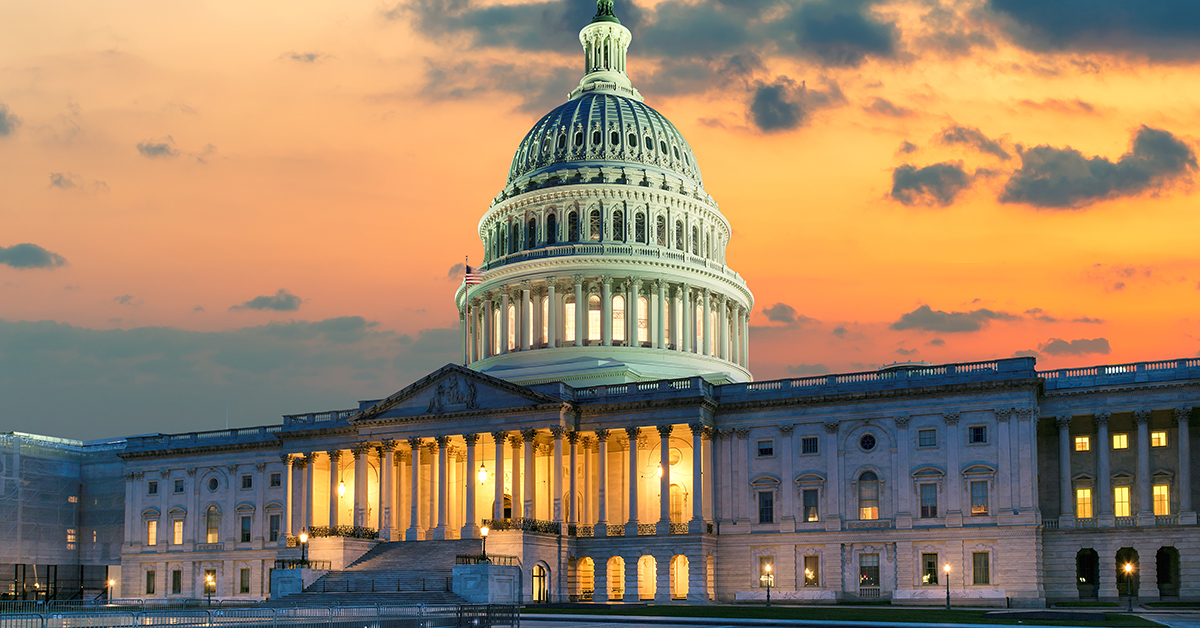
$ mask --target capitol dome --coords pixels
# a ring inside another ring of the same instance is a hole
[[[478,224],[484,260],[455,294],[462,324],[463,363],[476,370],[522,384],[561,382],[584,386],[702,376],[716,383],[749,381],[749,316],[754,299],[742,278],[724,263],[732,228],[704,187],[695,155],[679,130],[664,116],[647,105],[626,74],[626,53],[633,37],[614,15],[612,0],[598,0],[596,17],[579,33],[585,59],[585,74],[566,102],[542,117],[519,143],[504,186]]]

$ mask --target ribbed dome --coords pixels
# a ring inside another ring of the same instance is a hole
[[[694,155],[683,136],[667,118],[642,102],[610,93],[587,93],[558,107],[541,119],[526,136],[514,156],[508,179],[509,184],[536,174],[588,165],[603,166],[624,166],[631,165],[673,173],[689,180],[702,187],[703,181]]]

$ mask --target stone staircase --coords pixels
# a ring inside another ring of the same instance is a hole
[[[465,601],[451,592],[452,569],[457,555],[479,555],[482,550],[482,541],[477,539],[395,542],[380,543],[341,571],[331,571],[306,588],[302,593],[287,596],[267,603],[273,606],[311,605],[316,606],[377,604],[457,604]]]

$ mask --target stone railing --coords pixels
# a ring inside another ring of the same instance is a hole
[[[266,426],[174,434],[159,434],[131,437],[126,440],[125,450],[130,452],[217,445],[228,443],[238,443],[260,441],[277,441],[275,435],[283,428],[277,426]]]
[[[591,525],[570,526],[574,530],[568,535],[572,536],[588,538],[594,536],[594,527]]]
[[[639,536],[644,535],[655,535],[657,532],[657,525],[654,523],[639,523],[637,527],[637,532]]]
[[[738,273],[727,266],[713,260],[665,247],[636,243],[589,243],[570,243],[546,246],[507,254],[487,262],[481,267],[485,270],[490,270],[511,264],[527,261],[559,257],[578,256],[631,257],[638,259],[658,259],[682,262],[701,267],[741,283],[743,279]]]
[[[895,523],[891,520],[884,520],[849,521],[844,524],[846,528],[851,530],[856,529],[883,529],[892,528]]]
[[[1179,525],[1179,517],[1178,513],[1173,515],[1155,515],[1155,525]]]
[[[289,415],[283,415],[284,422],[282,427],[293,428],[308,426],[314,426],[319,423],[344,421],[351,416],[360,412],[356,409],[349,410],[338,410],[313,413],[308,413]]]
[[[612,537],[621,537],[625,536],[625,529],[623,525],[619,524],[609,524],[607,527],[607,536]]]
[[[1046,390],[1076,388],[1103,385],[1161,381],[1200,378],[1200,358],[1184,358],[1180,359],[1062,369],[1038,372],[1037,375],[1044,380]]]
[[[1121,517],[1115,517],[1115,527],[1136,527],[1136,516],[1125,516]]]
[[[1076,527],[1081,528],[1097,528],[1097,520],[1094,518],[1078,518],[1076,521]]]
[[[675,535],[682,534],[688,534],[689,530],[689,523],[671,523],[669,529],[669,534]]]
[[[700,377],[693,378],[608,385],[576,389],[574,393],[577,400],[601,400],[615,397],[683,392],[711,396],[713,391],[713,385]]]
[[[1059,529],[1059,519],[1043,518],[1042,523],[1043,528],[1047,530],[1055,530]]]
[[[224,542],[219,542],[217,543],[212,543],[196,544],[196,551],[222,551],[224,548]]]
[[[548,534],[560,534],[562,527],[560,523],[556,522],[524,518],[513,518],[509,519],[494,519],[484,520],[483,525],[487,527],[492,531],[520,531],[541,533]]]
[[[366,539],[376,539],[378,536],[378,531],[372,528],[360,526],[341,525],[337,526],[313,526],[308,529],[309,538],[336,537]]]

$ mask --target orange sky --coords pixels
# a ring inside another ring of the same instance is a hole
[[[222,427],[227,396],[234,424],[273,423],[279,414],[341,407],[388,394],[457,356],[453,264],[482,258],[475,224],[503,184],[513,149],[554,99],[534,98],[488,72],[506,66],[562,97],[576,84],[581,63],[574,51],[492,42],[468,28],[429,33],[414,16],[438,2],[117,2],[1,3],[0,22],[0,248],[30,242],[67,260],[55,268],[16,268],[0,255],[0,394],[0,428],[83,438]],[[1118,162],[1142,125],[1165,131],[1194,152],[1200,132],[1200,56],[1148,57],[1139,50],[1033,49],[985,18],[988,2],[937,3],[955,26],[933,22],[925,2],[873,3],[861,14],[896,29],[895,50],[836,64],[769,46],[757,48],[762,65],[733,79],[707,75],[689,89],[657,90],[654,77],[672,56],[634,36],[629,63],[634,84],[683,132],[697,154],[707,187],[735,228],[727,260],[756,294],[751,365],[757,379],[868,369],[897,360],[975,361],[1039,350],[1039,369],[1185,357],[1200,354],[1200,220],[1187,166],[1144,187],[1063,210],[997,200],[1030,146],[1046,145]],[[895,168],[959,163],[972,180],[949,204],[902,204],[891,195]],[[808,115],[795,127],[763,130],[750,111],[754,96],[780,79]],[[889,328],[921,305],[981,322],[975,332]],[[985,35],[990,41],[952,58],[927,42],[929,35],[959,27]],[[1008,160],[936,138],[952,126],[975,128],[1011,156]],[[282,289],[302,300],[294,310],[233,308]],[[638,2],[646,17],[718,1]],[[781,302],[801,317],[791,324],[762,312]],[[1109,353],[1088,342],[1065,354],[1049,343],[1104,339]],[[894,106],[891,115],[868,109],[879,97]],[[457,68],[455,76],[436,80],[430,68]],[[591,15],[583,11],[570,21],[575,32]],[[1007,316],[980,319],[980,308]]]

